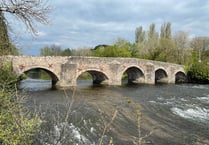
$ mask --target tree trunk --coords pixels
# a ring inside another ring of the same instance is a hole
[[[4,15],[2,11],[0,11],[0,55],[8,55],[10,52],[10,46],[11,46],[8,33],[7,28],[6,21]]]

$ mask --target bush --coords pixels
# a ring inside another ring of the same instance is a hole
[[[8,64],[0,64],[0,90],[4,90],[7,91],[16,89],[14,88],[16,84],[17,80],[17,78],[16,74],[12,72],[12,69],[10,65]]]
[[[209,65],[203,63],[195,62],[197,63],[193,63],[188,69],[188,73],[187,73],[189,81],[191,82],[200,83],[209,83]]]
[[[13,72],[10,65],[4,64],[0,64],[0,144],[5,145],[27,145],[32,144],[33,140],[33,136],[34,136],[38,128],[40,123],[39,118],[28,113],[27,114],[25,109],[22,104],[24,100],[23,97],[18,94],[16,87],[16,85],[18,81],[17,76]]]

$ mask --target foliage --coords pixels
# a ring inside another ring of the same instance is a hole
[[[3,65],[0,64],[1,68],[0,66],[0,90],[4,91],[13,90],[15,89],[15,85],[17,81],[17,77],[12,71],[12,69],[10,65],[8,64],[3,64],[5,65],[1,64]]]
[[[187,72],[188,77],[191,82],[205,83],[209,83],[209,65],[207,64],[196,62],[197,63],[193,63],[188,69],[188,74]]]
[[[66,49],[64,49],[61,54],[63,56],[71,56],[72,54],[72,50],[68,48]]]
[[[81,80],[88,80],[92,79],[92,75],[90,73],[86,72],[83,73],[76,79]]]
[[[39,121],[38,117],[36,117],[32,116],[26,112],[25,108],[21,105],[24,100],[16,91],[17,77],[13,72],[10,65],[5,65],[1,64],[0,71],[0,124],[0,144],[5,145],[27,145],[31,144],[33,140],[33,136],[34,136],[39,126]]]
[[[158,47],[160,53],[159,54],[155,59],[156,60],[160,61],[169,62],[176,63],[177,51],[176,47],[172,40],[167,38],[161,38],[160,41],[160,43]]]
[[[118,39],[115,43],[114,45],[104,47],[100,47],[95,50],[94,50],[93,54],[94,52],[94,56],[101,57],[131,57],[131,52],[129,51],[130,49],[130,42],[129,44],[126,40],[122,39]]]
[[[175,44],[172,39],[171,30],[171,23],[167,22],[169,23],[166,23],[162,24],[161,28],[160,39],[158,32],[156,32],[155,28],[155,24],[151,24],[148,31],[144,31],[142,27],[137,28],[136,31],[136,45],[138,49],[139,54],[137,56],[140,58],[153,60],[169,62],[176,62],[177,48]]]
[[[94,54],[96,55],[94,56],[103,57],[130,57],[131,55],[131,54],[128,49],[127,47],[120,47],[116,45],[112,45],[114,46],[109,46],[104,49],[105,48],[101,49],[97,49]]]

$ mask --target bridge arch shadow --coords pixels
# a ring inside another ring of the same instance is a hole
[[[41,80],[48,81],[50,86],[49,87],[53,89],[56,88],[56,84],[59,80],[58,76],[53,72],[48,69],[41,67],[35,67],[28,69],[22,72],[21,75],[24,74],[26,75],[27,79],[33,79],[29,81],[32,83],[37,83],[39,79],[40,82]],[[34,87],[38,87],[40,86],[36,86]]]
[[[109,79],[105,73],[97,70],[86,70],[81,72],[80,72],[76,79],[77,81],[77,86],[87,86],[98,85],[102,85],[100,84],[104,85],[108,84],[108,81]]]
[[[162,83],[168,83],[168,75],[166,71],[162,68],[158,68],[160,69],[155,70],[155,84]]]
[[[178,71],[177,73],[176,71],[175,78],[175,83],[186,83],[187,81],[187,76],[184,72],[180,71]]]
[[[145,82],[145,77],[143,72],[142,69],[138,68],[140,67],[135,66],[131,66],[129,67],[123,72],[122,79],[122,84],[140,84]]]

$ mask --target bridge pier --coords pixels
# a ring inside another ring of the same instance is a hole
[[[119,75],[120,71],[121,64],[119,63],[121,62],[115,61],[114,61],[110,63],[109,66],[110,73],[109,80],[109,85],[118,86],[122,85],[121,76]]]
[[[66,64],[61,64],[60,80],[57,82],[56,87],[60,88],[71,87],[78,85],[76,83],[76,72],[77,66],[76,64],[72,64],[64,63]]]
[[[168,77],[168,83],[175,84],[176,77],[175,76],[175,68],[174,67],[170,67]]]
[[[118,77],[113,77],[113,78],[109,80],[109,85],[116,86],[120,86],[122,83],[121,79],[117,78]]]
[[[145,67],[145,82],[143,83],[148,84],[155,84],[155,68],[153,64],[147,64]]]

